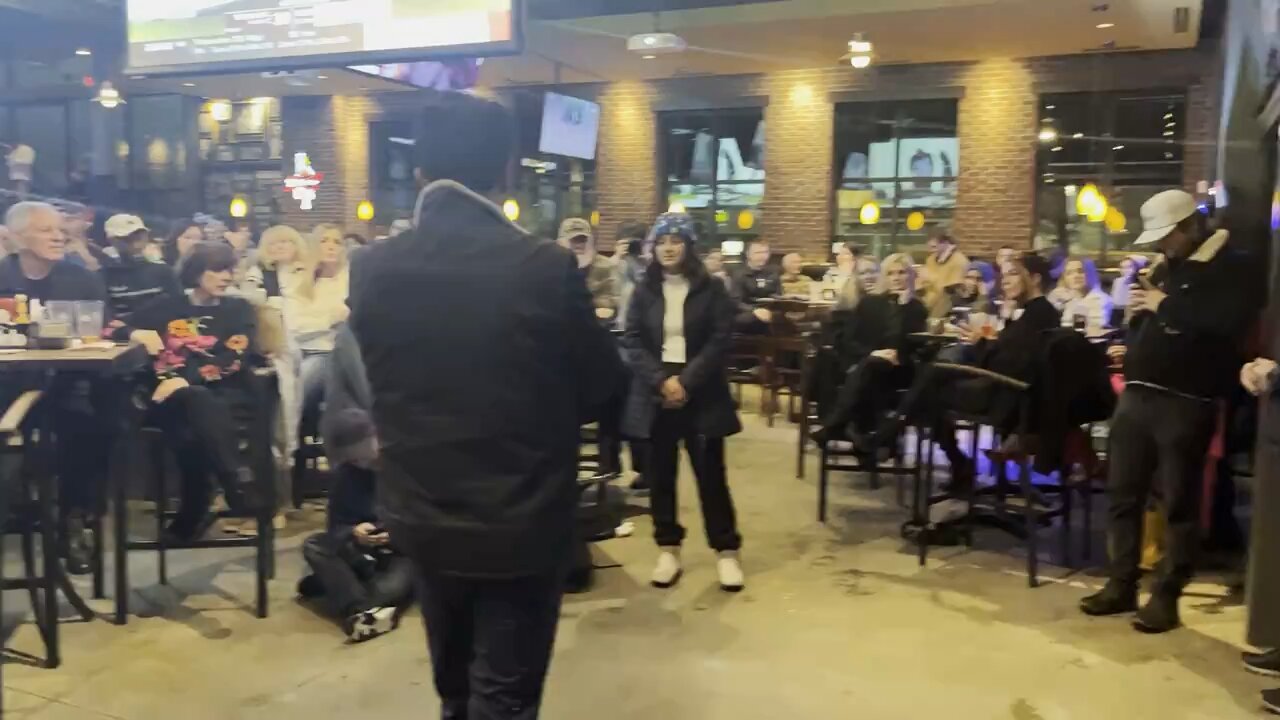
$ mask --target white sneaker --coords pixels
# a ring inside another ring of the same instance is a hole
[[[359,643],[372,639],[390,632],[398,626],[399,619],[397,609],[393,607],[376,607],[355,615],[347,619],[346,628],[348,640],[353,643]]]
[[[734,593],[739,592],[745,587],[745,577],[736,551],[725,551],[718,554],[717,569],[721,590]]]
[[[682,569],[679,557],[679,547],[662,548],[655,568],[651,577],[651,585],[660,588],[670,588],[678,582],[682,574]]]

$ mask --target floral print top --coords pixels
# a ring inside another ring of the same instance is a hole
[[[192,385],[214,384],[234,376],[245,369],[254,350],[255,315],[249,303],[239,298],[223,297],[216,306],[194,306],[186,296],[176,298],[161,298],[139,311],[134,318],[135,327],[154,330],[159,333],[164,343],[164,350],[154,359],[154,369],[158,380],[182,378]]]

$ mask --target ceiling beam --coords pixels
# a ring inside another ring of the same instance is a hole
[[[72,22],[80,24],[91,23],[119,23],[123,20],[121,8],[89,0],[0,0],[0,9],[7,9],[19,11],[50,20]]]

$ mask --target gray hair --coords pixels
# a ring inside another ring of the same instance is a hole
[[[32,216],[40,212],[46,211],[57,216],[61,216],[56,207],[48,203],[35,201],[22,201],[9,208],[5,216],[5,225],[13,235],[20,235],[24,233],[30,224]]]

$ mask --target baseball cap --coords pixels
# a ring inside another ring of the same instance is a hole
[[[592,238],[594,235],[593,228],[587,220],[580,218],[567,218],[562,223],[559,229],[558,240],[561,243],[566,243],[578,237],[583,237]]]
[[[122,238],[127,237],[140,230],[150,230],[138,216],[125,214],[118,214],[111,217],[105,222],[104,227],[105,233],[108,238]]]
[[[1193,196],[1182,190],[1173,189],[1160,192],[1148,199],[1141,207],[1140,213],[1143,227],[1143,231],[1134,242],[1135,245],[1145,245],[1155,243],[1168,235],[1176,225],[1198,211],[1197,205]]]

